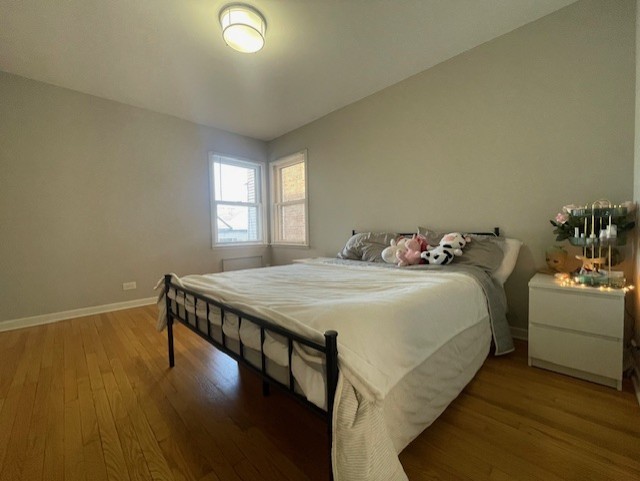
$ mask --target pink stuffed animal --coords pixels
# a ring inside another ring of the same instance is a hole
[[[402,267],[410,265],[418,264],[422,262],[421,253],[429,247],[424,236],[415,234],[413,237],[405,242],[405,249],[397,252],[398,266]]]
[[[387,263],[392,264],[397,264],[398,260],[397,255],[399,251],[405,251],[405,244],[409,239],[404,237],[400,237],[397,239],[392,239],[389,246],[384,249],[381,254],[382,259]]]

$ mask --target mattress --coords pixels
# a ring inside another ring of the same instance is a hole
[[[225,312],[225,322],[222,323],[220,308],[210,305],[209,309],[209,327],[207,327],[207,309],[205,303],[194,303],[197,307],[197,323],[196,320],[193,296],[178,296],[177,301],[172,307],[172,312],[183,319],[188,319],[188,324],[204,334],[210,334],[215,341],[223,343],[223,331],[225,336],[224,345],[234,353],[241,356],[259,370],[263,364],[260,348],[260,328],[254,323],[246,319],[240,321],[236,315]],[[310,353],[294,342],[291,364],[295,391],[320,408],[326,410],[326,369],[322,355]],[[264,350],[266,359],[265,368],[268,375],[285,386],[289,385],[289,370],[288,343],[282,336],[265,330]],[[176,292],[172,288],[168,297],[176,302]],[[242,354],[240,346],[242,342]]]

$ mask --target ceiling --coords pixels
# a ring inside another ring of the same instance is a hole
[[[260,10],[267,20],[266,47],[256,54],[239,54],[223,44],[217,13],[232,0],[3,0],[0,4],[0,70],[264,140],[270,140],[487,41],[576,1],[566,0],[245,0]]]

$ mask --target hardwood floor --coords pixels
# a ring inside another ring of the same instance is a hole
[[[0,480],[106,480],[283,481],[328,479],[327,439],[325,422],[277,391],[263,399],[259,379],[181,326],[176,326],[176,368],[168,369],[166,354],[166,334],[155,332],[155,307],[145,307],[94,316],[0,334]],[[489,358],[473,381],[432,426],[419,436],[400,456],[410,480],[450,479],[489,480],[524,479],[537,480],[640,480],[640,410],[628,380],[622,392],[526,366],[526,343],[519,343],[517,352],[504,358]]]

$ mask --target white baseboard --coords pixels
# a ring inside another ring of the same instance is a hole
[[[157,297],[148,297],[134,300],[77,309],[60,312],[28,317],[5,321],[0,321],[0,332],[29,327],[51,323],[69,319],[131,308],[154,304],[156,303]]]
[[[528,339],[528,330],[529,329],[510,326],[511,336],[515,339],[523,340],[527,341]]]

